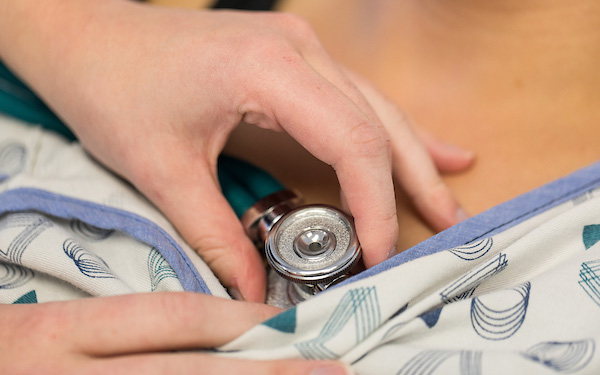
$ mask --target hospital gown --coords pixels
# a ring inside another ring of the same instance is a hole
[[[341,360],[354,368],[358,374],[455,374],[572,373],[591,374],[600,373],[600,359],[596,352],[600,331],[600,162],[476,216],[445,231],[379,265],[260,324],[232,342],[217,349],[216,355],[253,359],[297,358]],[[203,261],[186,245],[156,208],[127,183],[108,172],[89,157],[77,143],[70,143],[53,133],[0,116],[0,303],[33,303],[139,292],[186,290],[226,297],[226,291]]]

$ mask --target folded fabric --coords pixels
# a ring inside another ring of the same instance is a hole
[[[212,294],[228,298],[228,294],[211,271],[193,250],[189,248],[160,212],[131,186],[99,165],[76,143],[71,143],[53,133],[4,117],[0,117],[0,303],[53,301],[93,296],[106,296],[137,292],[185,290]]]
[[[600,365],[596,345],[600,337],[600,242],[600,162],[587,168],[470,219],[261,324],[234,341],[218,349],[217,355],[254,359],[298,358],[315,359],[338,359],[351,365],[360,374],[414,374],[599,373]],[[227,297],[226,292],[205,263],[186,245],[156,208],[128,184],[104,169],[86,154],[79,145],[35,127],[0,117],[0,303],[31,303],[138,292],[187,290]]]
[[[429,240],[335,288],[310,299],[258,326],[233,342],[220,348],[221,355],[249,359],[282,359],[286,358],[337,359],[349,364],[360,374],[543,374],[569,373],[594,374],[600,373],[600,361],[595,349],[600,336],[600,203],[600,163],[476,217]],[[468,243],[443,249],[443,244],[466,239],[471,239]]]

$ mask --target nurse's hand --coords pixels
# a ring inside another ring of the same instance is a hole
[[[84,299],[75,301],[46,303],[37,305],[0,305],[0,340],[2,347],[0,354],[0,374],[208,374],[286,374],[295,375],[317,373],[336,375],[345,375],[345,367],[340,363],[328,361],[283,360],[277,361],[250,361],[218,357],[205,352],[181,351],[216,347],[229,342],[249,329],[279,312],[276,308],[261,304],[233,301],[205,295],[186,293],[151,293],[104,298]]]
[[[249,240],[219,189],[216,173],[216,160],[232,130],[241,122],[288,133],[314,155],[335,169],[349,209],[354,216],[367,267],[382,262],[394,250],[398,233],[392,174],[390,138],[378,114],[344,71],[331,60],[308,25],[297,17],[285,14],[220,11],[194,12],[161,8],[120,0],[57,0],[40,3],[32,0],[11,1],[0,0],[0,14],[7,14],[0,28],[0,56],[39,93],[71,127],[86,149],[104,164],[131,182],[162,210],[189,244],[195,248],[233,294],[251,301],[263,301],[265,291],[265,273],[261,258]],[[394,140],[404,146],[395,152],[402,184],[415,200],[422,213],[439,229],[457,222],[457,204],[443,185],[421,143],[398,115],[387,116]]]
[[[434,230],[440,231],[468,218],[468,214],[460,207],[449,189],[442,180],[439,172],[460,172],[470,167],[474,160],[474,153],[440,141],[421,129],[413,127],[409,119],[400,111],[398,107],[373,86],[369,81],[351,71],[345,70],[346,74],[365,97],[382,122],[391,141],[393,152],[392,165],[393,173],[397,181],[407,194],[418,211]]]

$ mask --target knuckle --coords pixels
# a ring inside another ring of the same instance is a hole
[[[254,253],[255,249],[249,240],[243,233],[241,227],[234,233],[229,229],[229,235],[220,237],[216,233],[202,233],[197,237],[195,241],[191,242],[192,246],[195,250],[209,266],[214,271],[218,273],[222,270],[235,267],[237,264],[234,259],[244,256],[241,254]],[[218,231],[222,234],[226,231]]]
[[[389,227],[386,225],[395,224],[396,224],[398,219],[397,214],[395,207],[392,207],[391,209],[385,210],[381,213],[380,220],[383,224],[385,228]]]
[[[416,202],[422,205],[430,206],[434,207],[442,203],[446,198],[449,193],[448,189],[443,181],[440,176],[436,176],[434,180],[429,182],[428,184],[424,186],[417,192],[410,194],[411,198]]]
[[[272,77],[290,69],[297,69],[305,64],[302,56],[297,45],[282,35],[262,34],[247,39],[241,48],[245,51],[242,58],[246,67],[252,71],[250,75],[244,70],[245,74],[237,79],[243,87],[252,92],[255,87],[261,87],[265,85],[264,78],[266,73]],[[268,66],[268,72],[264,71]],[[251,84],[250,88],[247,84]]]
[[[158,314],[168,320],[167,323],[171,323],[172,326],[178,326],[188,324],[190,324],[198,319],[203,309],[199,305],[199,301],[198,296],[193,293],[185,292],[180,293],[170,293],[160,294],[158,302],[159,309],[164,313]]]
[[[271,58],[279,54],[284,45],[278,38],[270,34],[261,34],[250,37],[243,37],[239,43],[245,51],[244,56],[250,59],[250,62],[263,60],[266,58]]]
[[[298,37],[305,39],[316,39],[316,33],[308,21],[304,18],[300,16],[294,14],[288,13],[280,13],[275,16],[278,18],[278,23],[287,30],[288,30]]]
[[[312,26],[307,20],[300,16],[288,13],[280,13],[275,16],[277,19],[275,23],[287,38],[288,42],[292,43],[295,48],[299,51],[308,51],[323,50],[320,40],[316,32]]]
[[[391,144],[389,138],[385,132],[366,121],[354,126],[350,131],[350,135],[349,140],[355,154],[364,157],[375,157],[384,154],[389,157],[391,150]]]
[[[197,237],[190,242],[192,246],[195,250],[210,267],[212,264],[219,261],[227,252],[228,247],[222,238],[219,238],[211,234],[204,233],[200,233]]]
[[[69,311],[64,304],[58,303],[50,303],[44,305],[36,306],[39,308],[28,309],[27,313],[23,315],[21,323],[23,328],[29,332],[33,332],[40,333],[40,340],[46,341],[48,344],[53,345],[57,342],[64,342],[63,338],[69,334],[72,320],[70,317],[71,315]]]
[[[0,373],[47,374],[51,375],[66,373],[68,368],[72,363],[68,360],[56,361],[56,356],[65,354],[70,350],[68,336],[72,331],[68,312],[61,308],[61,303],[49,303],[37,305],[22,305],[10,310],[10,314],[5,314],[3,324],[11,325],[12,329],[5,329],[2,336],[5,341],[11,343],[8,352],[14,354],[11,361],[0,364]],[[22,355],[28,353],[27,359]]]

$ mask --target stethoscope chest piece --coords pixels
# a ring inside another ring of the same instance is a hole
[[[298,193],[287,190],[281,190],[262,198],[246,211],[240,219],[246,232],[259,248],[263,248],[271,270],[269,277],[269,289],[267,302],[285,308],[304,300],[349,277],[351,269],[360,261],[361,249],[352,217],[340,210],[332,206],[316,204],[312,205],[298,206],[302,198]]]
[[[284,215],[272,226],[265,239],[265,254],[270,265],[279,275],[293,282],[289,284],[288,292],[293,304],[305,299],[348,277],[350,269],[360,260],[361,251],[352,218],[343,212],[333,207],[324,205],[313,205],[295,208]]]

